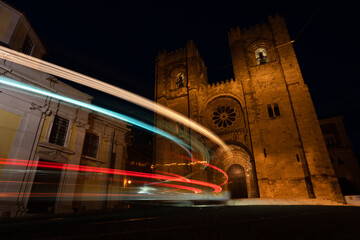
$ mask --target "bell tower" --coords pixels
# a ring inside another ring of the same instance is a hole
[[[180,113],[193,119],[197,120],[197,91],[201,84],[206,85],[207,83],[207,71],[204,63],[193,41],[188,41],[186,47],[169,53],[165,50],[159,52],[156,65],[156,78],[155,101],[171,108]]]
[[[198,122],[199,120],[199,106],[198,91],[200,87],[207,84],[207,72],[206,67],[193,41],[188,41],[185,48],[170,52],[164,50],[159,52],[156,63],[155,92],[155,101],[182,114],[187,117]],[[165,166],[170,164],[174,164],[174,160],[176,154],[188,155],[178,146],[156,135],[155,151],[156,155],[156,165],[161,166]],[[155,116],[155,125],[175,135],[180,139],[191,146],[191,140],[192,134],[189,129],[185,129],[181,122],[163,121],[162,116]],[[178,158],[176,162],[182,162],[183,166],[188,164],[188,160],[180,160]],[[169,167],[164,167],[161,169],[170,172],[175,172]],[[191,171],[189,167],[183,167],[187,172]]]
[[[309,91],[303,80],[294,50],[283,17],[279,16],[270,16],[267,23],[246,29],[234,28],[229,33],[229,42],[231,51],[235,80],[240,82],[243,88],[245,105],[248,113],[249,128],[251,133],[253,152],[257,173],[260,197],[295,198],[318,198],[342,201],[342,195],[329,158]]]

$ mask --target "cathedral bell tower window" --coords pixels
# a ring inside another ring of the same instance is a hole
[[[275,116],[280,116],[280,112],[279,107],[277,103],[275,103],[274,106],[274,110]]]
[[[275,104],[270,105],[272,104],[268,104],[267,107],[269,117],[273,119],[273,118],[280,117],[280,111],[279,107],[277,103],[273,103]]]
[[[274,117],[274,112],[271,105],[269,104],[267,105],[268,113],[268,114],[270,118]]]
[[[176,86],[179,88],[181,88],[185,86],[184,81],[184,77],[185,79],[184,73],[179,73],[178,75],[177,73]]]
[[[263,48],[259,48],[255,51],[255,55],[258,66],[259,65],[263,64],[268,62],[268,58],[266,50]]]

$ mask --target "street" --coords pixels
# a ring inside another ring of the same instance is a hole
[[[108,210],[101,212],[69,214],[11,219],[1,222],[0,229],[1,239],[124,239],[256,239],[357,239],[360,234],[359,222],[360,216],[360,207],[329,206],[221,206],[223,205],[186,207],[150,205],[131,205],[130,208],[126,208],[114,210]]]

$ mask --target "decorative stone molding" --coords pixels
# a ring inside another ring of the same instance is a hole
[[[76,153],[75,152],[67,148],[50,143],[44,142],[38,143],[40,148],[37,153],[38,154],[40,158],[46,159],[61,163],[67,163],[69,160],[69,155],[73,155]]]
[[[86,122],[76,121],[76,127],[81,128],[89,129],[89,124],[85,123]]]

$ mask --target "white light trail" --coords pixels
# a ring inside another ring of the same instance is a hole
[[[191,147],[179,139],[166,132],[162,130],[140,121],[125,115],[103,108],[64,96],[41,89],[32,86],[21,82],[19,82],[4,76],[0,76],[0,84],[2,84],[24,90],[45,96],[48,96],[56,99],[92,110],[106,115],[137,126],[160,135],[173,141],[185,150],[189,155],[192,160],[192,155],[187,148],[191,149]]]
[[[177,122],[179,122],[197,132],[205,136],[217,144],[230,154],[231,152],[227,145],[217,136],[209,130],[192,120],[177,112],[143,97],[120,88],[101,81],[96,79],[76,72],[59,66],[13,50],[0,46],[0,58],[19,64],[66,79],[104,92],[138,105],[162,115]]]

